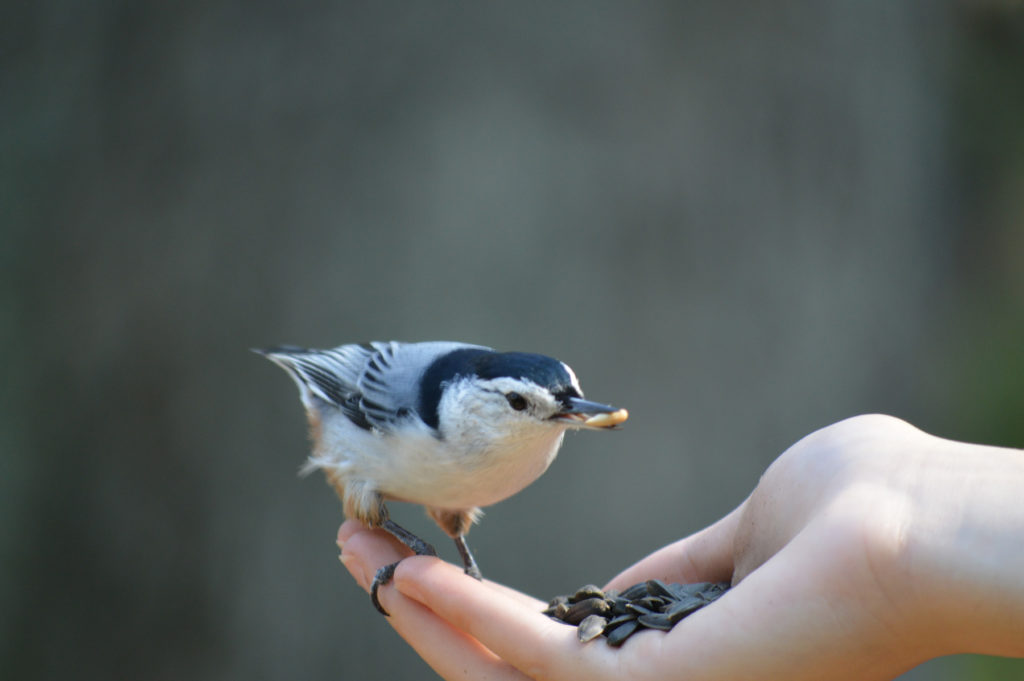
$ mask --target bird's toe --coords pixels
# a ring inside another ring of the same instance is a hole
[[[383,566],[376,571],[370,590],[371,601],[376,609],[386,617],[391,615],[384,609],[379,600],[378,594],[379,588],[392,580],[398,563],[396,562]]]

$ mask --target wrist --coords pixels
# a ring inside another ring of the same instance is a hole
[[[893,570],[906,585],[905,597],[909,626],[923,645],[932,648],[933,656],[963,653],[1024,657],[1024,552],[1021,548],[1024,535],[1024,507],[1021,497],[1024,486],[1024,451],[953,442],[922,434],[926,441],[922,446],[921,464],[909,495],[911,508]]]

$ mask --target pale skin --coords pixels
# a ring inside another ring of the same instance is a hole
[[[394,629],[445,679],[634,679],[706,681],[722,679],[855,680],[890,679],[932,657],[967,652],[1024,658],[1024,451],[949,441],[925,433],[895,418],[871,415],[852,418],[812,433],[782,454],[768,469],[750,496],[735,510],[710,527],[650,554],[615,577],[606,586],[620,588],[651,578],[677,582],[733,580],[734,588],[720,600],[682,621],[671,632],[643,631],[615,650],[599,639],[580,645],[574,629],[539,614],[546,603],[499,584],[466,578],[461,569],[431,557],[412,557],[400,563],[392,584],[379,590]],[[365,590],[378,567],[409,556],[409,551],[385,532],[368,530],[358,522],[346,521],[338,532],[342,562]]]

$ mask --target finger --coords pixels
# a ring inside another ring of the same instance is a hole
[[[450,681],[457,679],[493,679],[497,681],[527,681],[522,673],[487,649],[479,642],[442,619],[425,606],[396,592],[386,606],[392,614],[388,621],[395,630],[437,674]]]
[[[506,597],[518,602],[524,607],[537,612],[541,611],[547,606],[547,602],[538,599],[534,597],[502,584],[486,579],[482,581],[484,585],[502,594]]]
[[[344,540],[340,538],[342,534],[339,530],[339,543],[342,547],[340,560],[363,589],[369,591],[376,571],[380,567],[401,560],[413,554],[408,548],[384,530],[372,530],[360,525],[354,533],[348,533]],[[385,591],[390,591],[390,585],[380,586],[378,594],[383,602]],[[341,527],[346,528],[347,523]]]
[[[346,519],[339,528],[337,535],[337,542],[339,547],[343,547],[346,541],[358,532],[366,531],[369,528],[358,520]]]
[[[625,570],[610,581],[607,587],[621,589],[649,579],[659,579],[669,582],[689,583],[703,581],[721,582],[730,580],[733,572],[733,545],[743,504],[726,516],[707,528],[656,551]]]
[[[547,603],[497,582],[485,579],[484,583],[494,589],[502,592],[509,597],[520,600],[524,606],[532,608],[539,611],[545,607]],[[340,526],[337,536],[337,543],[339,548],[343,548],[346,542],[357,533],[369,531],[367,527],[359,521],[347,520]],[[405,549],[404,545],[388,533],[383,532],[377,535],[382,535],[402,552],[404,556],[412,555],[412,552]]]
[[[524,681],[520,673],[472,638],[449,624],[421,604],[400,594],[393,588],[381,587],[378,594],[382,604],[389,613],[388,622],[439,675],[449,680],[487,678],[502,681]],[[343,562],[364,589],[369,589],[372,576],[379,567],[398,560],[408,553],[397,541],[390,541],[390,534],[363,529],[361,531],[345,532]]]
[[[396,590],[421,603],[457,629],[464,632],[529,677],[539,679],[605,678],[615,668],[614,649],[607,646],[580,645],[575,628],[555,621],[541,614],[535,604],[526,606],[521,598],[465,577],[457,567],[436,560],[414,557],[401,563],[395,574]]]

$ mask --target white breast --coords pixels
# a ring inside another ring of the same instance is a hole
[[[436,508],[461,509],[486,506],[499,502],[526,487],[543,474],[556,456],[564,435],[564,429],[554,426],[539,428],[512,439],[496,440],[488,435],[469,433],[454,434],[441,441],[426,426],[404,434],[401,438],[373,433],[357,428],[339,414],[327,426],[317,454],[310,460],[310,467],[330,469],[344,479],[366,481],[388,499],[417,503]]]

